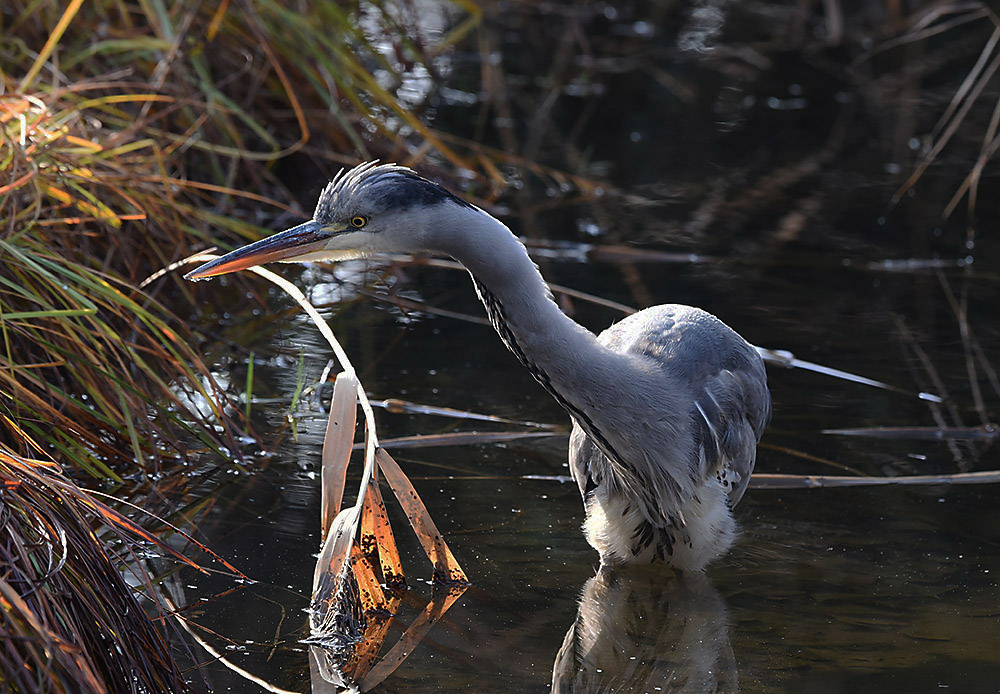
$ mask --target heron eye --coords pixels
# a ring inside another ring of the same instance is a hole
[[[353,217],[350,222],[353,227],[358,228],[362,228],[367,224],[368,220],[367,216],[362,216],[358,215]]]

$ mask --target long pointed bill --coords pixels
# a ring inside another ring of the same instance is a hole
[[[185,275],[185,280],[199,280],[240,270],[270,262],[296,260],[308,254],[321,250],[323,245],[335,232],[324,230],[316,221],[310,221],[235,250],[221,257],[206,263]]]

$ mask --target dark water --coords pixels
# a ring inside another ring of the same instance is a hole
[[[532,237],[703,254],[705,263],[539,261],[551,281],[636,307],[667,302],[696,304],[718,315],[756,345],[792,351],[802,359],[878,379],[910,392],[947,390],[949,407],[800,370],[768,368],[775,415],[758,452],[758,473],[900,475],[943,474],[1000,468],[995,447],[979,442],[833,436],[826,429],[952,425],[978,426],[995,417],[998,398],[960,323],[994,366],[999,344],[995,170],[985,169],[977,218],[960,209],[946,221],[941,213],[975,160],[986,118],[972,114],[937,165],[896,205],[891,197],[917,163],[921,144],[976,57],[977,24],[958,41],[921,44],[920,63],[904,50],[846,69],[881,26],[879,16],[848,15],[841,44],[826,46],[823,15],[800,15],[796,5],[649,4],[621,8],[548,5],[543,9],[508,7],[488,17],[477,46],[500,57],[505,93],[479,86],[481,59],[475,42],[447,56],[446,87],[476,96],[468,103],[449,92],[427,94],[435,126],[500,146],[513,140],[526,156],[609,183],[615,191],[587,200],[526,174],[523,188],[503,195],[497,210],[517,233]],[[602,626],[588,671],[559,670],[560,682],[579,691],[734,691],[755,692],[1000,691],[1000,532],[997,485],[751,490],[737,508],[742,540],[699,581],[680,582],[667,572],[597,576],[597,556],[581,537],[582,507],[574,485],[524,476],[565,476],[565,435],[516,443],[398,450],[396,454],[474,584],[380,690],[547,692],[565,634],[578,619]],[[319,454],[325,421],[316,393],[304,392],[289,424],[286,417],[299,380],[312,386],[331,357],[312,326],[293,313],[253,315],[239,283],[219,282],[220,305],[248,307],[222,320],[221,335],[255,354],[253,416],[267,453],[247,447],[250,474],[232,475],[197,528],[200,538],[256,581],[199,608],[195,620],[234,642],[225,653],[237,664],[288,690],[309,691],[305,609],[319,541]],[[489,327],[371,299],[391,287],[403,298],[482,317],[467,276],[450,270],[353,263],[334,268],[286,269],[324,308],[373,399],[395,398],[531,421],[566,423],[566,417],[504,348]],[[376,412],[382,438],[487,428],[467,421]],[[430,596],[430,570],[400,516],[394,519],[413,588],[402,626]],[[247,352],[219,344],[214,354],[234,393],[245,388]],[[231,579],[182,574],[188,602],[233,588]],[[596,331],[622,314],[574,299],[575,317]],[[256,691],[256,686],[214,665],[205,674],[216,691]],[[960,322],[947,292],[965,308]],[[925,65],[917,80],[906,69]],[[271,312],[287,305],[272,296]]]

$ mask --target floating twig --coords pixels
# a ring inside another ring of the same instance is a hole
[[[407,436],[388,439],[382,442],[382,447],[388,449],[439,447],[485,444],[565,435],[565,432],[553,431],[522,431],[488,432],[466,431],[441,434]],[[356,449],[363,444],[355,444]]]
[[[821,433],[845,436],[855,436],[873,438],[911,440],[962,440],[966,441],[977,440],[995,440],[1000,434],[1000,428],[996,423],[977,427],[874,427],[835,429],[826,429]]]
[[[766,362],[790,368],[798,368],[856,383],[870,386],[918,398],[925,401],[936,403],[940,403],[944,401],[940,396],[925,392],[916,393],[879,381],[837,369],[810,362],[796,358],[794,354],[786,350],[777,350],[760,347],[756,347],[757,351]]]
[[[750,488],[763,489],[779,489],[833,487],[909,486],[979,484],[1000,483],[1000,470],[932,475],[917,475],[893,477],[866,477],[754,473],[749,484]]]

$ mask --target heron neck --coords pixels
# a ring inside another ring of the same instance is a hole
[[[548,287],[524,246],[505,225],[480,210],[463,228],[455,232],[444,250],[468,268],[491,321],[507,346],[529,370],[536,379],[566,407],[570,409],[559,393],[575,393],[601,380],[603,373],[611,377],[622,365],[608,363],[615,360],[613,355],[599,344],[594,334],[571,319],[555,303]],[[580,365],[586,363],[586,375]]]

